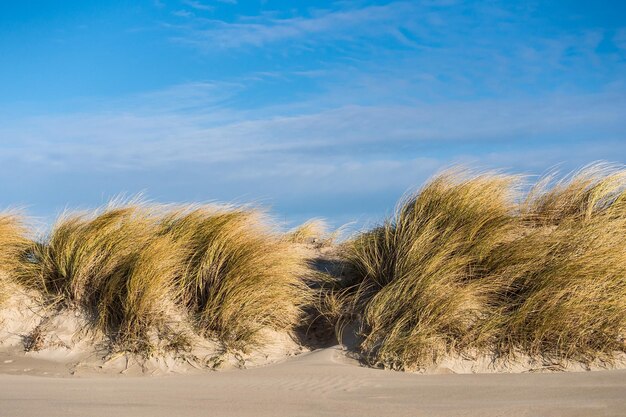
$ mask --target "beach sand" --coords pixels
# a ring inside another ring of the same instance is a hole
[[[20,375],[0,374],[0,416],[6,416],[162,416],[380,416],[612,416],[626,416],[626,370],[616,370],[585,372],[460,374],[424,375],[365,368],[347,358],[337,346],[302,354],[273,365],[251,369],[221,371],[190,375],[142,376],[112,375],[50,377],[42,374],[36,361]],[[29,366],[26,361],[19,366]]]

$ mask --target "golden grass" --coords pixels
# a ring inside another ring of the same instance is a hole
[[[493,174],[470,176],[466,173],[448,172],[434,179],[419,192],[401,202],[394,217],[378,228],[361,234],[348,243],[345,256],[353,271],[355,282],[342,293],[345,314],[359,318],[362,324],[363,340],[359,348],[369,363],[401,369],[415,369],[433,364],[443,354],[452,352],[510,354],[521,352],[535,356],[590,361],[597,359],[610,360],[618,350],[625,350],[626,318],[626,170],[596,163],[553,185],[553,178],[541,180],[522,201],[514,199],[520,178]],[[328,309],[336,312],[337,306]]]
[[[611,360],[615,351],[625,350],[624,339],[626,335],[626,170],[596,163],[549,188],[544,181],[531,192],[522,206],[521,216],[525,224],[523,236],[507,244],[492,260],[494,275],[507,282],[507,287],[500,300],[500,313],[490,325],[497,325],[499,348],[505,350],[519,349],[532,355],[542,355],[586,361],[597,359]]]
[[[483,265],[492,252],[509,238],[515,227],[513,189],[518,177],[490,174],[472,176],[467,173],[449,172],[433,180],[419,192],[402,201],[394,217],[377,229],[363,234],[354,240],[346,254],[358,278],[351,304],[361,316],[365,338],[360,348],[371,363],[397,368],[408,369],[435,361],[441,355],[453,349],[475,345],[478,325],[483,318],[491,313],[492,307],[488,297],[497,289],[497,284],[487,277]]]
[[[176,298],[173,283],[182,268],[178,261],[181,249],[166,238],[158,235],[158,217],[152,207],[139,204],[130,204],[125,206],[110,206],[93,214],[66,214],[59,219],[45,241],[36,245],[33,251],[33,267],[34,273],[26,284],[42,290],[49,300],[69,306],[82,308],[90,315],[97,327],[112,337],[115,342],[131,350],[142,350],[149,330],[159,330],[167,316],[165,310],[172,304],[168,301]]]
[[[200,328],[205,332],[215,334],[224,342],[239,348],[256,340],[261,329],[266,328],[282,331],[292,329],[298,322],[302,308],[307,302],[308,294],[302,278],[306,271],[306,265],[302,255],[280,235],[272,231],[259,212],[251,209],[231,208],[192,207],[170,213],[162,223],[163,233],[182,244],[188,251],[184,264],[185,270],[178,282],[186,305]]]
[[[305,265],[301,257],[264,223],[259,213],[253,209],[197,207],[175,209],[153,205],[131,203],[125,205],[108,207],[94,214],[72,214],[63,216],[53,228],[47,239],[33,248],[33,273],[25,284],[42,290],[53,302],[82,308],[90,314],[96,327],[104,331],[123,349],[142,351],[150,348],[150,341],[154,334],[172,334],[171,321],[180,319],[181,314],[189,316],[203,334],[216,337],[229,346],[240,348],[264,342],[256,336],[264,327],[288,332],[298,320],[301,305],[305,302],[307,294],[299,276]]]
[[[9,287],[6,282],[10,279],[14,279],[17,275],[21,274],[26,254],[32,242],[27,238],[28,233],[23,220],[18,214],[12,213],[0,213],[0,303],[7,298],[11,294],[5,294]]]
[[[326,222],[321,219],[311,219],[288,232],[286,237],[291,243],[302,244],[311,244],[317,246],[318,248],[330,246],[335,243],[339,236],[342,232],[344,228],[339,228],[331,232]]]
[[[243,349],[264,343],[265,329],[288,332],[316,321],[323,328],[359,322],[361,339],[358,349],[369,364],[409,370],[429,366],[448,353],[484,353],[507,357],[516,354],[585,361],[612,360],[616,351],[626,351],[626,168],[596,163],[558,182],[553,175],[539,181],[525,196],[521,192],[520,176],[452,170],[434,178],[416,193],[401,200],[391,219],[341,245],[341,259],[348,267],[333,278],[328,271],[313,271],[300,244],[333,241],[323,222],[312,220],[286,234],[278,233],[261,211],[247,207],[213,206],[163,206],[134,202],[113,204],[93,213],[70,213],[61,217],[41,242],[30,241],[19,215],[0,214],[0,302],[8,278],[40,291],[51,305],[80,308],[89,314],[95,327],[109,335],[119,349],[148,353],[159,338],[181,340],[180,322],[190,323],[198,334],[220,340],[226,348]]]

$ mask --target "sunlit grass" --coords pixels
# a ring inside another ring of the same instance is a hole
[[[293,243],[314,245],[318,247],[326,247],[334,244],[345,228],[343,227],[330,231],[326,222],[321,219],[311,219],[291,230],[287,235],[288,240]]]
[[[353,310],[361,316],[364,338],[360,348],[370,363],[397,368],[411,368],[436,361],[438,357],[454,349],[475,346],[484,339],[479,329],[483,319],[493,313],[492,294],[498,291],[500,283],[493,280],[483,266],[490,255],[514,235],[516,225],[514,193],[518,177],[494,174],[473,175],[462,172],[450,172],[436,178],[417,193],[406,198],[400,203],[394,217],[381,226],[355,238],[346,252],[357,281],[347,300]]]
[[[32,243],[28,237],[28,231],[25,226],[23,218],[17,213],[5,212],[7,213],[0,213],[0,304],[12,294],[8,293],[10,287],[9,280],[14,281],[18,276],[24,272],[25,258],[26,254]]]
[[[214,337],[229,346],[243,348],[264,342],[258,336],[259,330],[267,328],[289,332],[298,320],[301,308],[308,295],[300,277],[305,265],[304,260],[267,224],[256,210],[245,208],[190,207],[175,208],[131,202],[123,205],[113,205],[91,214],[66,214],[59,219],[46,239],[34,246],[31,267],[33,272],[25,283],[44,292],[50,301],[63,306],[81,308],[91,316],[96,327],[106,333],[122,348],[140,351],[148,347],[151,332],[170,334],[169,322],[174,318],[187,317],[203,335]]]
[[[626,169],[596,163],[557,182],[554,175],[541,180],[525,194],[523,177],[492,172],[480,173],[457,169],[445,172],[400,201],[393,216],[380,225],[338,245],[324,223],[314,219],[287,233],[281,233],[262,211],[249,206],[166,206],[132,201],[112,204],[92,213],[68,212],[60,217],[46,236],[34,241],[18,214],[0,214],[0,302],[16,284],[39,292],[50,307],[83,310],[94,327],[109,337],[116,349],[149,353],[160,338],[182,340],[181,325],[206,338],[220,341],[223,347],[242,350],[265,344],[270,330],[289,333],[322,322],[323,333],[334,326],[339,333],[357,324],[360,339],[355,348],[370,365],[409,370],[430,366],[448,354],[487,354],[508,359],[520,354],[557,360],[612,361],[616,351],[626,351]],[[337,271],[312,270],[312,252],[324,262],[333,255]]]
[[[361,234],[347,244],[346,259],[354,271],[353,282],[347,284],[342,293],[343,313],[360,320],[363,339],[359,349],[369,363],[402,369],[413,369],[430,365],[447,353],[486,353],[509,357],[516,353],[586,361],[611,358],[617,350],[625,350],[626,319],[626,170],[597,164],[553,185],[553,177],[541,181],[523,199],[516,198],[520,178],[495,174],[471,175],[451,171],[437,177],[417,193],[402,201],[395,215],[381,226]]]
[[[597,358],[610,360],[614,352],[625,348],[626,326],[626,173],[625,169],[595,164],[552,186],[543,182],[531,192],[522,207],[521,217],[524,221],[523,236],[509,243],[491,259],[494,275],[507,282],[507,290],[499,301],[501,312],[496,318],[500,348],[509,350],[520,349],[533,355],[543,354],[559,358],[570,358],[587,361]]]
[[[301,308],[307,303],[308,295],[302,278],[306,270],[306,263],[302,255],[278,233],[274,232],[259,211],[247,208],[191,207],[169,213],[162,223],[162,232],[183,246],[187,252],[183,262],[185,269],[176,282],[183,296],[185,305],[202,331],[217,334],[220,340],[239,347],[256,340],[261,329],[290,330],[297,324],[301,314]]]

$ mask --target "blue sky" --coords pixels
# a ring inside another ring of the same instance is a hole
[[[269,206],[282,222],[297,222],[310,217],[325,217],[335,224],[372,221],[391,211],[397,198],[446,166],[457,163],[538,175],[558,164],[564,172],[598,159],[626,163],[626,1],[582,1],[480,2],[445,0],[417,1],[288,1],[256,0],[18,1],[0,0],[0,206],[25,207],[28,213],[47,220],[66,207],[94,207],[117,195],[142,192],[149,198],[164,202],[205,201],[257,202]]]

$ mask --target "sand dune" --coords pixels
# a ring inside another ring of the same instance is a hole
[[[200,375],[144,376],[52,377],[20,375],[0,375],[0,416],[109,416],[113,413],[125,416],[337,416],[555,416],[623,416],[626,411],[626,370],[587,372],[502,374],[422,375],[380,370],[361,367],[347,359],[337,347],[307,353],[274,365],[253,369],[205,373]]]
[[[626,172],[597,164],[581,174],[520,205],[513,197],[515,177],[490,174],[464,179],[443,176],[403,202],[396,216],[381,226],[336,246],[319,222],[310,222],[284,235],[269,224],[260,228],[261,213],[244,209],[189,206],[166,214],[163,207],[138,204],[111,206],[93,216],[62,220],[45,242],[31,241],[17,218],[4,215],[5,249],[0,315],[0,416],[195,416],[335,416],[611,416],[626,415],[626,359],[624,329],[626,307],[625,192]],[[382,366],[407,373],[376,369]]]

